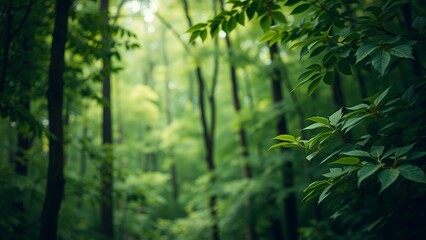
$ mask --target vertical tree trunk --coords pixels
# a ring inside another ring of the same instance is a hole
[[[11,31],[13,18],[12,9],[12,0],[8,0],[6,10],[5,31],[4,35],[5,41],[3,48],[3,52],[2,67],[0,75],[0,94],[3,93],[6,83],[6,78],[9,60],[9,52],[11,41]]]
[[[286,230],[285,235],[285,239],[298,239],[298,234],[297,229],[298,225],[296,199],[295,193],[291,190],[286,196],[284,200],[285,222]],[[276,104],[282,103],[283,99],[284,100],[282,92],[281,79],[281,73],[279,68],[275,67],[272,74],[271,79],[271,85],[272,89],[273,101]],[[282,168],[283,187],[286,189],[291,189],[294,187],[293,164],[290,159],[286,159]],[[288,133],[287,124],[285,117],[282,113],[278,119],[276,127],[278,134]],[[269,47],[271,60],[274,61],[274,59],[280,59],[279,56],[278,46],[274,44]],[[285,148],[281,148],[281,151],[285,152]]]
[[[51,56],[49,69],[48,88],[47,96],[48,102],[49,132],[53,135],[49,137],[49,161],[47,183],[46,193],[41,217],[40,240],[51,240],[56,239],[58,220],[58,216],[62,199],[64,187],[64,176],[63,172],[64,168],[63,155],[63,121],[62,117],[63,99],[63,84],[64,56],[67,34],[69,9],[71,5],[71,0],[56,0],[54,28],[52,38]]]
[[[240,100],[238,94],[238,90],[239,90],[235,64],[233,62],[233,52],[232,45],[229,34],[226,34],[225,39],[228,52],[228,56],[230,60],[229,66],[231,83],[232,93],[233,106],[236,113],[239,114],[241,110],[241,105]],[[240,145],[242,149],[242,153],[241,154],[244,160],[243,167],[243,173],[245,178],[250,179],[252,178],[252,170],[250,165],[248,162],[249,155],[247,135],[244,126],[238,126],[238,132]],[[245,227],[246,239],[248,240],[252,240],[256,239],[255,226],[253,222],[252,205],[253,199],[249,198],[246,202],[246,216],[247,222]],[[219,0],[220,4],[221,10],[224,11],[224,0]]]
[[[200,117],[202,126],[203,134],[203,140],[206,153],[205,154],[205,159],[210,177],[210,184],[213,185],[216,180],[214,173],[215,168],[214,157],[214,143],[215,121],[215,100],[214,96],[215,84],[216,80],[214,79],[212,86],[211,93],[209,97],[210,109],[210,127],[207,120],[207,112],[205,100],[206,98],[206,92],[205,81],[202,72],[201,68],[196,61],[196,66],[195,73],[198,84],[199,105],[200,111]],[[217,221],[217,196],[212,194],[209,198],[209,205],[210,217],[212,222],[211,231],[211,240],[220,240],[219,227]],[[189,27],[193,26],[189,11],[188,0],[182,0],[185,16],[187,20]],[[195,41],[193,44],[195,45]]]
[[[102,129],[103,145],[105,153],[105,159],[102,160],[100,168],[101,182],[101,233],[106,237],[113,239],[114,237],[113,214],[113,149],[112,145],[113,141],[112,130],[111,96],[111,81],[110,77],[111,69],[111,59],[109,54],[111,37],[109,31],[109,0],[100,0],[100,11],[103,17],[103,23],[106,27],[106,31],[102,33],[102,39],[104,46],[105,55],[102,60],[103,64],[102,74],[103,76],[103,83],[102,90],[104,99],[108,104],[103,106],[103,118]]]

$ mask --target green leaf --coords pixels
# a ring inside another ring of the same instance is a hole
[[[378,106],[388,93],[390,89],[390,87],[388,87],[388,88],[375,98],[374,103],[377,107]]]
[[[426,18],[424,17],[417,16],[413,22],[412,25],[413,28],[421,31],[422,30],[423,30],[426,25]]]
[[[389,48],[389,53],[397,57],[405,58],[414,59],[413,55],[412,54],[412,49],[410,46],[406,45],[401,45],[394,47],[390,49]]]
[[[341,153],[344,155],[350,156],[361,157],[371,157],[371,156],[368,152],[361,150],[352,150],[347,152]]]
[[[259,40],[259,42],[266,42],[272,39],[276,34],[276,32],[272,31],[268,31],[264,33]]]
[[[287,21],[285,17],[281,12],[277,11],[273,11],[272,14],[272,18],[276,21],[282,23],[287,23]]]
[[[381,168],[381,165],[374,165],[368,164],[361,168],[360,169],[357,174],[358,176],[358,187],[361,185],[362,181],[363,181],[370,176],[374,174],[377,170]]]
[[[376,158],[378,158],[383,154],[384,148],[384,146],[372,146],[370,150],[371,157],[372,156]]]
[[[200,32],[200,36],[203,42],[206,40],[207,36],[207,30],[205,29]]]
[[[309,45],[306,45],[302,47],[300,53],[300,59],[302,59],[308,52],[309,54]]]
[[[272,23],[272,19],[267,15],[263,16],[260,20],[260,23],[261,27],[263,30],[264,31],[268,31],[266,30],[270,29]]]
[[[396,181],[400,173],[398,169],[387,169],[382,171],[378,174],[378,178],[381,184],[381,186],[380,193],[384,191],[387,188],[393,183]]]
[[[298,6],[289,14],[294,15],[295,15],[303,12],[307,10],[310,6],[310,4],[308,3],[304,4],[302,4]]]
[[[237,21],[240,25],[244,25],[245,23],[245,13],[243,12],[241,12],[237,14],[236,17]]]
[[[353,157],[345,157],[341,158],[335,161],[330,163],[331,164],[335,164],[352,165],[356,165],[360,163],[360,162],[359,158]]]
[[[306,157],[307,160],[310,161],[320,152],[317,151],[315,152],[313,152],[307,156]]]
[[[194,42],[197,37],[199,37],[200,33],[200,31],[195,31],[194,33],[193,31],[190,37],[189,43],[190,43]]]
[[[332,114],[329,118],[330,124],[334,126],[336,126],[342,117],[343,115],[342,108],[339,109],[339,110]]]
[[[334,82],[335,76],[334,72],[332,71],[327,71],[324,75],[322,79],[324,83],[330,85]]]
[[[317,47],[313,50],[312,51],[310,57],[310,58],[314,57],[322,52],[326,49],[326,46],[319,46]]]
[[[394,149],[394,152],[396,157],[400,157],[406,154],[413,148],[416,143],[414,143],[412,144],[407,146]]]
[[[372,64],[375,69],[383,76],[386,71],[391,59],[391,57],[389,53],[383,50],[380,51],[379,51],[373,56],[372,60]]]
[[[292,142],[297,140],[296,139],[294,136],[287,134],[281,134],[283,135],[279,135],[273,138],[273,139],[283,141],[288,141]]]
[[[345,58],[346,59],[341,59],[338,64],[337,66],[340,72],[345,75],[350,75],[348,76],[352,75],[351,65],[349,60]]]
[[[357,105],[356,105],[352,107],[347,107],[346,109],[354,111],[356,110],[365,109],[366,109],[370,106],[366,104],[359,104]]]
[[[330,168],[328,173],[322,175],[328,178],[335,178],[340,176],[345,173],[342,169],[343,168]]]
[[[360,46],[356,52],[355,57],[356,55],[356,63],[360,62],[361,61],[366,57],[372,53],[372,52],[378,48],[377,44],[373,43],[367,43],[361,46]]]
[[[406,165],[402,165],[399,167],[398,168],[402,176],[407,179],[413,181],[422,183],[426,183],[426,179],[425,174],[422,169],[414,165],[408,164]]]
[[[312,124],[302,129],[303,130],[310,130],[320,128],[328,128],[329,126],[322,123],[315,123],[313,124]]]
[[[285,4],[285,6],[291,6],[299,2],[301,0],[288,0]]]
[[[332,185],[330,185],[326,187],[321,193],[319,197],[318,204],[320,204],[323,200],[329,196],[331,192],[328,191],[331,189]]]
[[[320,123],[321,123],[325,125],[328,125],[329,124],[329,120],[326,118],[318,116],[314,116],[307,119],[308,120],[315,122]]]
[[[188,29],[187,32],[194,32],[202,29],[207,26],[207,23],[200,23],[196,24]]]
[[[321,79],[317,79],[313,81],[312,82],[308,87],[308,95],[311,95],[316,89],[320,83],[321,81]]]
[[[236,27],[237,23],[236,17],[231,17],[228,22],[227,27],[228,32],[230,32]]]

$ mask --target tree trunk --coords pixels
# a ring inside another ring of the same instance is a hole
[[[210,111],[210,126],[208,125],[206,104],[205,102],[206,96],[205,81],[202,72],[201,68],[197,61],[196,66],[195,73],[198,84],[199,105],[200,111],[200,117],[202,126],[203,134],[203,140],[206,153],[205,154],[205,159],[210,177],[210,184],[213,186],[216,180],[214,173],[215,168],[214,157],[214,143],[215,121],[215,102],[214,93],[216,80],[214,78],[213,81],[210,97],[209,95]],[[217,195],[211,195],[208,202],[209,206],[210,216],[212,222],[211,229],[211,240],[220,240],[219,227],[217,221]],[[182,0],[185,16],[187,20],[189,27],[193,26],[192,25],[192,21],[189,12],[188,0]],[[217,66],[215,64],[215,69]],[[195,41],[193,44],[195,45]]]
[[[69,9],[71,5],[71,0],[56,0],[54,28],[52,38],[51,56],[49,69],[48,88],[47,99],[48,97],[48,108],[49,130],[52,135],[49,138],[49,161],[47,183],[46,193],[41,217],[40,240],[49,240],[56,239],[58,220],[58,216],[62,199],[64,187],[64,182],[63,142],[63,121],[62,117],[63,99],[63,84],[64,56],[67,34]]]
[[[112,125],[111,100],[111,81],[110,77],[111,69],[111,60],[109,53],[111,37],[109,31],[109,16],[108,12],[109,6],[109,0],[100,0],[100,11],[103,16],[103,24],[107,27],[105,32],[102,33],[102,39],[104,46],[104,52],[106,53],[102,60],[103,64],[102,74],[103,76],[103,85],[102,87],[103,97],[107,104],[103,106],[103,118],[102,129],[103,145],[105,153],[105,159],[102,160],[100,168],[101,182],[101,234],[109,238],[114,239],[113,210],[113,168]]]
[[[233,105],[236,114],[239,114],[241,110],[241,105],[240,100],[238,94],[238,90],[239,90],[235,64],[233,62],[232,44],[230,39],[229,34],[226,34],[225,39],[228,52],[228,56],[230,60],[229,66],[232,91],[232,95]],[[244,126],[239,126],[238,129],[239,140],[242,151],[241,155],[242,155],[244,161],[243,166],[243,174],[246,179],[252,179],[252,170],[250,165],[248,162],[249,155],[247,135]],[[253,199],[249,198],[246,202],[246,216],[247,222],[245,227],[246,239],[248,240],[252,240],[256,239],[255,226],[253,222],[252,205]],[[221,10],[224,11],[224,4],[223,0],[219,0],[220,4]]]
[[[286,230],[285,235],[285,239],[298,239],[298,234],[297,229],[298,225],[297,214],[296,197],[294,192],[290,190],[286,196],[284,200],[285,222]],[[271,79],[272,92],[273,98],[273,102],[276,104],[282,103],[284,99],[282,94],[281,77],[281,73],[279,68],[275,67],[272,74]],[[283,185],[284,189],[292,189],[294,187],[293,164],[290,159],[286,159],[281,169],[282,173]],[[287,124],[284,114],[280,114],[276,127],[277,131],[277,134],[281,134],[288,133]],[[279,56],[278,46],[274,44],[269,47],[271,60],[274,61],[274,59],[280,59]],[[281,148],[282,153],[286,152],[284,148]]]

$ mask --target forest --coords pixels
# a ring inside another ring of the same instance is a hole
[[[0,0],[0,240],[267,240],[409,240],[424,239],[426,232],[426,54],[426,1],[420,0]]]

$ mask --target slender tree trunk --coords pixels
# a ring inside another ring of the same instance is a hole
[[[298,239],[298,234],[297,230],[298,224],[297,214],[296,197],[294,192],[290,190],[284,199],[285,222],[286,230],[285,235],[285,239]],[[282,103],[284,100],[282,92],[281,79],[281,73],[280,69],[276,67],[273,71],[271,78],[272,93],[273,97],[273,102],[276,104]],[[284,189],[292,189],[294,186],[293,162],[289,159],[286,159],[282,168],[282,172],[283,184]],[[278,119],[277,126],[276,124],[277,133],[280,134],[288,133],[287,124],[284,114],[281,114]],[[278,46],[274,44],[269,47],[270,55],[272,61],[275,59],[280,59],[279,56]],[[284,148],[280,149],[284,153],[286,152]]]
[[[235,64],[233,62],[233,53],[232,44],[228,33],[225,37],[226,44],[228,52],[228,56],[230,60],[229,66],[232,91],[233,106],[236,113],[239,114],[241,110],[241,105],[240,100],[238,94],[239,87],[238,86],[238,82]],[[248,163],[249,155],[247,135],[244,126],[239,126],[238,131],[240,145],[242,149],[242,153],[241,154],[244,160],[243,167],[243,172],[245,179],[252,179],[252,170],[250,164]],[[255,226],[253,222],[252,205],[253,199],[249,198],[246,202],[246,216],[247,222],[245,227],[246,239],[248,240],[252,240],[256,239]],[[219,0],[220,4],[221,10],[224,11],[224,0]]]
[[[49,69],[48,94],[47,92],[48,104],[49,132],[53,135],[49,137],[49,161],[47,183],[46,193],[41,217],[40,240],[51,240],[56,239],[58,222],[58,216],[63,195],[64,185],[63,138],[63,120],[62,116],[63,102],[63,83],[64,61],[64,56],[67,34],[69,9],[71,5],[71,0],[57,0],[55,10],[55,19],[52,39],[51,56]]]
[[[12,8],[12,0],[8,0],[6,9],[5,32],[4,34],[5,42],[3,46],[3,52],[2,67],[0,75],[0,94],[3,93],[6,83],[6,78],[9,61],[9,53],[11,41],[11,32],[13,19]]]
[[[102,129],[103,145],[105,153],[105,159],[102,160],[100,168],[101,180],[101,232],[104,236],[112,239],[114,238],[113,211],[113,149],[112,145],[113,141],[112,131],[111,94],[111,81],[110,77],[111,69],[111,59],[108,53],[110,48],[110,44],[111,38],[108,27],[109,25],[109,0],[100,0],[100,11],[103,16],[103,24],[107,27],[106,31],[102,33],[102,39],[104,46],[104,50],[107,55],[102,58],[103,66],[102,72],[103,78],[103,83],[102,90],[104,99],[107,103],[103,108],[103,118]]]
[[[213,82],[212,87],[212,91],[209,97],[210,109],[210,126],[208,125],[207,116],[207,112],[205,100],[206,98],[206,92],[205,81],[202,72],[201,68],[197,61],[196,66],[195,73],[198,84],[199,105],[200,111],[200,117],[202,126],[203,134],[203,140],[206,153],[205,154],[205,159],[210,177],[210,184],[213,186],[216,180],[214,173],[215,169],[214,156],[214,143],[215,121],[215,100],[214,96],[215,84],[215,79]],[[220,240],[219,227],[217,221],[217,195],[211,195],[208,202],[209,206],[210,216],[212,222],[211,231],[211,240]],[[189,6],[187,0],[182,0],[183,5],[185,14],[189,27],[193,26],[189,11]]]

